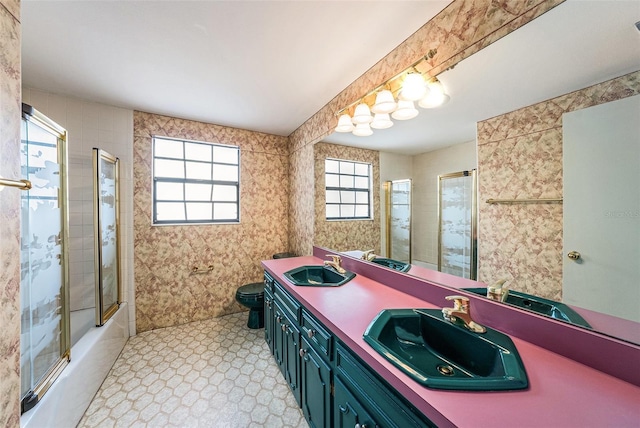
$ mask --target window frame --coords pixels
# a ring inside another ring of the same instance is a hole
[[[151,169],[152,191],[152,205],[151,210],[152,226],[230,224],[240,224],[240,203],[241,151],[239,146],[180,138],[176,138],[159,135],[152,135],[152,150]],[[187,178],[185,173],[185,178],[156,177],[155,168],[157,158],[158,160],[182,161],[186,169],[186,162],[204,163],[211,166],[212,175],[211,180]],[[236,217],[232,219],[205,219],[187,220],[186,203],[205,203],[212,204],[212,218],[215,203],[228,203],[236,205]],[[187,199],[185,184],[195,184],[235,186],[235,201],[214,200],[212,188],[212,198],[208,201]],[[185,220],[157,220],[157,204],[165,202],[180,202],[184,204],[185,214]],[[177,183],[183,185],[183,198],[179,200],[157,200],[157,183]],[[177,143],[182,143],[182,158],[156,156],[156,140],[173,141]],[[187,159],[185,151],[186,143],[197,144],[212,146],[211,160],[205,161],[198,159]],[[220,147],[237,150],[237,163],[215,162],[213,158],[213,147]],[[237,180],[214,180],[213,177],[215,165],[224,165],[237,167]]]
[[[360,161],[327,157],[324,164],[325,166],[324,172],[325,184],[325,221],[365,221],[374,219],[373,204],[373,163]],[[355,215],[355,207],[360,206],[364,206],[365,204],[357,202],[357,192],[367,192],[367,203],[366,203],[368,213],[367,216],[349,216],[327,217],[327,207],[331,205],[339,207],[353,205]],[[356,187],[327,186],[327,175],[337,175],[340,183],[340,177],[345,176],[350,177],[354,177],[354,186],[355,186],[355,177],[366,177],[368,184],[367,189]],[[354,201],[349,203],[341,202],[329,202],[327,197],[328,191],[336,191],[340,192],[345,191],[350,192],[354,192]],[[340,163],[348,163],[354,165],[354,174],[340,173]],[[327,171],[327,161],[334,161],[338,162],[338,173],[330,172]],[[367,165],[367,176],[355,173],[355,164]]]

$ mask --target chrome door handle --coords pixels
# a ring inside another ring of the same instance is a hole
[[[567,255],[568,258],[575,261],[581,258],[581,254],[579,252],[575,251],[570,251]]]

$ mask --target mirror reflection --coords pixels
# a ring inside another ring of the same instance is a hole
[[[563,114],[610,102],[639,92],[640,52],[637,47],[639,33],[634,24],[639,15],[635,2],[566,2],[438,76],[452,99],[439,109],[421,110],[417,118],[403,122],[397,120],[392,128],[375,132],[373,136],[363,137],[334,133],[324,142],[379,150],[381,182],[412,178],[411,264],[423,268],[438,269],[437,176],[457,171],[479,169],[478,280],[490,285],[502,279],[512,294],[522,293],[552,302],[563,302],[573,307],[598,331],[638,343],[640,283],[633,275],[640,275],[637,259],[617,273],[626,278],[625,297],[634,308],[622,310],[618,293],[609,293],[609,301],[603,308],[593,304],[604,300],[593,291],[608,289],[611,284],[593,283],[584,275],[575,300],[563,290],[563,277],[569,269],[588,265],[583,251],[583,263],[574,263],[563,246],[563,233],[572,220],[563,219],[563,207],[574,193],[592,195],[596,188],[579,187],[575,190],[563,186]],[[597,211],[631,213],[618,222],[627,224],[627,234],[635,243],[634,252],[640,245],[638,221],[640,208],[636,199],[627,197],[624,204]],[[622,155],[632,163],[631,170],[640,171],[640,156],[627,153]],[[522,199],[561,199],[565,203],[529,202],[520,203]],[[487,204],[486,199],[505,199],[512,202],[502,204]],[[381,245],[381,256],[387,256],[384,230]],[[603,191],[628,188],[609,184]],[[420,269],[412,269],[407,274],[420,275]],[[637,121],[626,128],[637,128]],[[600,312],[617,318],[602,317]],[[612,221],[610,216],[599,221]]]

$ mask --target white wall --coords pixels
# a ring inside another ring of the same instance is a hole
[[[412,178],[412,157],[410,156],[384,152],[380,152],[380,202],[381,242],[381,255],[386,257],[386,220],[385,216],[386,208],[386,198],[384,190],[384,183],[387,181],[399,180]]]
[[[438,190],[437,186],[438,180],[438,175],[452,173],[477,168],[477,153],[475,140],[418,155],[412,157],[413,185],[412,240],[412,262],[426,267],[437,267],[438,255]]]
[[[34,89],[23,87],[22,98],[24,103],[31,105],[66,129],[68,134],[69,213],[70,303],[71,311],[95,307],[93,199],[93,176],[92,149],[96,147],[106,151],[120,159],[121,225],[121,260],[123,288],[123,300],[128,302],[130,335],[135,335],[135,308],[133,280],[133,182],[132,178],[133,138],[133,111],[129,110],[53,94]]]

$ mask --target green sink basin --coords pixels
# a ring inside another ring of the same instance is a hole
[[[550,300],[513,290],[509,290],[505,303],[524,309],[532,311],[539,314],[587,328],[592,328],[580,315],[571,308],[563,303]],[[462,290],[485,296],[487,295],[487,288],[465,288]]]
[[[397,271],[402,272],[408,272],[411,266],[409,263],[398,261],[393,259],[377,257],[370,262],[378,264]]]
[[[320,265],[313,265],[309,266],[302,266],[288,271],[284,273],[284,276],[296,286],[316,286],[314,287],[340,286],[346,283],[355,277],[355,273],[347,271],[346,273],[342,274],[333,269],[334,268]]]
[[[381,311],[368,327],[364,334],[364,340],[385,358],[419,383],[434,389],[488,391],[525,389],[528,385],[528,379],[522,362],[515,346],[509,337],[488,327],[486,333],[474,333],[462,327],[453,324],[443,318],[442,311],[438,309],[390,309]]]

